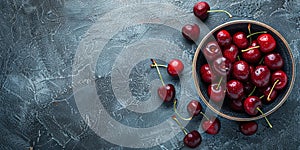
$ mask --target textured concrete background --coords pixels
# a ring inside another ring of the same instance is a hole
[[[73,95],[72,87],[83,85],[85,81],[77,83],[72,83],[72,65],[75,52],[86,31],[95,23],[96,19],[104,15],[111,10],[133,4],[153,2],[146,0],[117,0],[113,1],[107,0],[100,1],[96,0],[43,0],[0,0],[0,67],[0,136],[0,149],[28,149],[31,145],[36,149],[129,149],[112,144],[97,136],[88,126],[80,115],[76,106]],[[269,117],[274,127],[273,129],[268,128],[264,120],[259,120],[259,130],[254,136],[246,137],[239,132],[238,123],[220,118],[222,125],[220,133],[214,136],[202,134],[203,141],[199,148],[204,149],[300,149],[300,110],[299,99],[300,77],[299,70],[297,70],[296,81],[291,95],[283,106]],[[259,0],[253,2],[245,0],[237,1],[226,1],[210,0],[211,9],[225,9],[230,11],[234,17],[230,19],[222,13],[211,14],[205,23],[211,29],[230,20],[241,19],[252,19],[266,23],[278,30],[287,40],[293,52],[296,63],[296,70],[299,66],[300,35],[300,0],[281,0],[277,1]],[[185,50],[191,59],[196,46],[183,40],[179,31],[151,24],[133,26],[120,30],[104,48],[103,53],[108,56],[105,66],[109,66],[114,58],[114,49],[122,47],[131,42],[154,37],[159,38],[175,43],[179,43],[179,47]],[[172,115],[172,110],[165,106],[161,106],[157,111],[140,116],[124,109],[118,109],[118,104],[114,97],[110,97],[110,68],[101,67],[104,63],[100,61],[100,75],[96,80],[99,96],[106,96],[107,101],[102,102],[111,115],[122,124],[139,128],[152,126],[158,124]],[[149,89],[148,79],[157,78],[155,72],[150,72],[148,68],[148,61],[139,63],[130,75],[132,93],[142,101],[147,100]],[[182,141],[183,135],[182,132],[167,142],[151,148],[153,149],[184,149]],[[178,7],[188,14],[192,13],[192,7],[198,1],[169,0],[165,1],[155,0],[156,2],[167,3]],[[198,128],[199,121],[190,121],[187,129],[193,129]],[[163,36],[156,33],[172,32],[175,37]],[[144,74],[150,74],[146,80]],[[162,32],[154,32],[158,30]]]

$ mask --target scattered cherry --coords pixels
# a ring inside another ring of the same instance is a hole
[[[188,133],[187,129],[184,128],[181,123],[177,120],[176,116],[173,116],[172,118],[180,127],[183,132],[184,132],[185,136],[183,140],[184,144],[188,147],[193,148],[195,148],[201,144],[202,140],[202,138],[200,134],[197,130],[194,130]]]
[[[267,67],[268,66],[269,69],[274,70],[278,70],[282,68],[283,66],[283,60],[279,53],[273,53],[266,55],[264,58],[264,63]]]
[[[173,84],[165,84],[163,80],[162,76],[160,72],[157,64],[155,60],[153,59],[151,59],[151,60],[153,64],[151,65],[154,65],[156,67],[158,75],[159,75],[161,81],[163,86],[159,87],[158,90],[158,94],[161,99],[165,102],[168,102],[174,99],[175,97],[175,89]]]
[[[272,51],[276,48],[276,42],[274,38],[273,38],[271,34],[265,33],[260,35],[259,35],[257,39],[258,44],[260,47],[261,52],[266,53],[268,53]]]
[[[206,2],[205,2],[201,1],[203,2],[198,2],[194,5],[193,10],[195,16],[202,20],[205,20],[208,16],[208,12],[222,12],[226,13],[231,19],[232,15],[230,13],[224,10],[210,10],[210,7],[208,3]]]
[[[196,100],[191,100],[187,106],[187,110],[191,116],[198,116],[202,110],[202,107],[200,102]]]
[[[199,37],[200,33],[200,29],[198,25],[196,24],[187,24],[183,26],[182,29],[182,33],[183,37],[187,39],[188,40],[192,41],[196,41]]]
[[[240,131],[245,135],[247,135],[247,136],[255,134],[258,128],[258,124],[254,121],[250,121],[248,122],[241,122],[239,126]]]
[[[203,121],[203,122],[201,126],[204,131],[209,134],[215,135],[216,134],[220,131],[221,125],[220,120],[217,118],[212,118],[214,119],[210,119]]]
[[[167,70],[168,74],[174,77],[180,76],[178,75],[181,74],[184,68],[184,66],[182,62],[178,59],[173,59],[168,63]]]

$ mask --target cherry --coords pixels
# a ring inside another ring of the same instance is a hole
[[[274,38],[273,38],[271,34],[265,33],[260,35],[259,35],[257,39],[257,41],[260,47],[260,50],[264,53],[268,53],[272,51],[276,48],[276,42]]]
[[[249,66],[245,61],[241,60],[239,61],[237,61],[234,63],[232,69],[233,67],[232,73],[234,78],[236,78],[238,80],[242,81],[246,81],[248,78],[250,73],[249,68]]]
[[[275,71],[272,75],[271,78],[271,82],[274,83],[275,87],[273,87],[277,90],[282,90],[287,84],[287,80],[288,80],[287,76],[285,72],[281,70],[277,70],[279,71]]]
[[[180,74],[181,74],[184,68],[184,64],[178,59],[172,59],[168,64],[168,65],[157,64],[155,65],[154,63],[150,65],[151,68],[160,67],[168,68],[167,69],[168,74],[174,77],[178,77],[179,75]]]
[[[229,104],[231,109],[237,112],[240,112],[244,110],[243,103],[243,101],[239,99],[237,100],[231,99]]]
[[[178,59],[173,59],[168,63],[167,70],[168,74],[174,77],[176,77],[183,71],[184,67],[183,63]]]
[[[254,46],[258,46],[258,44],[257,40],[253,40],[251,44],[251,46],[256,47]]]
[[[223,56],[231,62],[233,63],[236,59],[238,55],[238,50],[237,46],[233,45],[235,44],[230,44],[230,46],[223,51]]]
[[[209,99],[217,103],[222,101],[223,99],[224,101],[225,96],[225,92],[224,88],[220,85],[221,81],[219,84],[212,84],[208,86],[208,91],[207,89],[208,95],[211,98]]]
[[[203,49],[203,53],[208,62],[212,61],[216,58],[222,55],[221,49],[220,48],[217,42],[213,41],[208,43],[207,43],[206,47]]]
[[[258,65],[260,66],[255,67],[254,71],[252,72],[250,76],[251,78],[252,83],[256,86],[259,87],[266,87],[269,83],[270,78],[271,74],[270,71],[267,66],[263,65]]]
[[[264,98],[262,100],[263,103],[268,104],[274,101],[277,96],[277,91],[273,89],[272,91],[272,87],[269,86],[263,90],[263,94]]]
[[[220,57],[216,59],[213,62],[213,67],[215,72],[219,75],[223,76],[230,75],[228,74],[232,71],[231,70],[232,65],[230,61],[224,57]]]
[[[200,102],[196,100],[192,100],[192,102],[191,100],[187,106],[187,110],[191,116],[198,116],[202,110],[202,107]]]
[[[273,53],[266,55],[264,58],[264,63],[269,69],[274,70],[278,70],[282,68],[283,66],[283,60],[279,53]]]
[[[244,49],[248,47],[249,46],[249,42],[248,42],[246,34],[243,32],[238,32],[234,34],[233,37],[233,41],[236,46],[241,49]]]
[[[215,119],[208,119],[204,121],[203,122],[201,126],[204,131],[209,134],[215,135],[216,134],[220,131],[221,125],[220,120],[217,118],[213,118]]]
[[[180,127],[183,132],[184,132],[185,136],[183,140],[184,144],[188,147],[193,148],[195,148],[201,144],[202,140],[202,138],[200,134],[197,130],[194,130],[188,133],[187,129],[184,128],[181,123],[177,120],[176,116],[171,117],[175,120],[175,121]]]
[[[244,108],[246,112],[250,115],[256,115],[258,113],[258,109],[256,108],[260,108],[262,107],[262,103],[260,99],[258,98],[260,97],[254,96],[250,96],[246,98],[244,102]]]
[[[232,38],[230,34],[227,30],[222,30],[218,32],[216,38],[217,36],[217,40],[220,45],[224,47],[226,47],[230,45],[232,40]]]
[[[212,72],[208,64],[205,64],[201,66],[200,70],[200,74],[203,81],[207,83],[211,83],[215,78],[215,76]]]
[[[252,64],[258,63],[261,59],[262,56],[261,53],[257,47],[259,46],[251,46],[246,50],[248,51],[242,51],[242,58],[249,63],[254,63]]]
[[[166,102],[168,102],[174,99],[175,95],[175,89],[173,85],[172,84],[169,84],[162,86],[158,88],[158,94],[160,98]]]
[[[168,102],[174,99],[176,91],[175,93],[175,90],[174,85],[170,84],[168,84],[166,85],[163,80],[162,76],[160,72],[157,64],[155,60],[153,59],[151,59],[151,60],[153,64],[156,68],[161,81],[163,86],[159,87],[158,90],[158,94],[161,99],[165,102]]]
[[[252,116],[257,114],[259,112],[262,114],[264,114],[260,108],[262,107],[262,103],[259,97],[255,96],[251,96],[247,97],[244,101],[244,108],[245,112]],[[266,118],[268,117],[264,117],[266,121],[270,127],[271,129],[272,127],[272,126],[268,119]]]
[[[247,135],[247,136],[255,134],[258,128],[258,124],[254,121],[250,121],[248,122],[241,122],[239,126],[240,131],[245,135]]]
[[[201,1],[203,2],[198,2],[194,5],[193,10],[195,16],[202,20],[205,20],[208,16],[208,12],[223,12],[227,14],[231,19],[232,15],[230,13],[224,10],[210,10],[210,7],[208,3],[206,2],[205,2]]]
[[[200,33],[200,29],[198,25],[196,24],[187,24],[183,26],[182,29],[182,33],[183,37],[187,39],[188,40],[192,41],[196,41],[199,37]]]
[[[235,99],[241,99],[244,95],[244,89],[243,85],[240,81],[236,80],[231,80],[227,82],[227,93],[229,98],[237,100]]]

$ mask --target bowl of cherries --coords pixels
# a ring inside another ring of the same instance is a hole
[[[222,24],[211,31],[203,38],[196,51],[193,61],[193,75],[196,89],[200,97],[203,101],[212,111],[225,118],[236,121],[250,121],[265,118],[271,127],[272,127],[266,117],[280,108],[287,99],[292,89],[295,78],[295,62],[291,51],[287,42],[281,34],[273,28],[261,22],[250,20],[236,20]]]

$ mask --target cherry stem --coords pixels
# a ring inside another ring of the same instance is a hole
[[[218,90],[223,79],[223,75],[220,79],[220,80],[216,88],[216,90]]]
[[[153,59],[151,59],[152,62],[155,67],[156,67],[158,74],[163,86],[165,86],[165,83],[164,82],[161,74],[157,64],[155,60]]]
[[[200,113],[208,120],[210,119],[206,116],[208,115],[205,115],[202,111]]]
[[[248,49],[241,50],[241,52],[245,52],[261,47],[259,46],[253,46],[255,47],[246,48]]]
[[[248,27],[248,31],[250,35],[251,33],[251,24],[249,22]],[[252,43],[252,37],[250,37],[250,43]]]
[[[274,83],[267,97],[267,101],[270,101],[272,99],[270,97],[274,89],[274,88],[279,81],[278,78]]]
[[[256,86],[254,86],[253,90],[251,92],[248,96],[248,97],[252,95],[255,91],[256,90]]]
[[[264,95],[263,95],[259,97],[260,99],[264,98]]]
[[[265,33],[267,33],[267,31],[259,31],[261,32],[257,32],[249,34],[247,37],[248,38],[254,35]]]
[[[180,128],[184,133],[186,136],[188,133],[187,128],[186,130],[183,126],[178,120],[175,115],[171,117],[173,118],[172,119],[178,124]]]
[[[262,58],[259,63],[259,64],[263,64],[262,63],[264,59],[265,58]]]
[[[186,118],[182,117],[178,112],[176,107],[177,105],[177,99],[175,99],[174,102],[173,107],[174,111],[180,119],[188,121],[192,119],[192,117]]]
[[[209,10],[206,12],[223,12],[227,14],[231,19],[232,17],[232,16],[228,11],[224,10]]]
[[[273,127],[269,121],[266,116],[264,117],[270,128],[272,128]],[[260,108],[259,107],[255,108],[262,114],[264,115],[264,114]]]
[[[239,62],[240,60],[240,56],[238,54],[237,58]]]
[[[167,65],[157,64],[157,67],[161,67],[167,68]],[[150,67],[152,68],[156,67],[154,64],[151,64]]]

